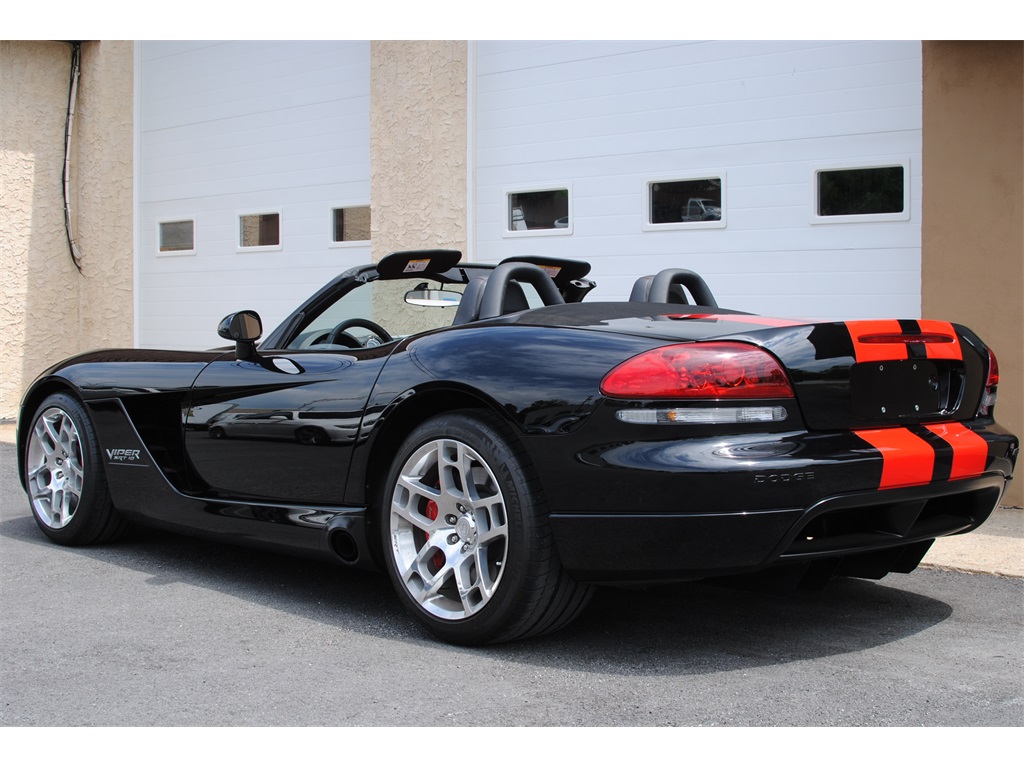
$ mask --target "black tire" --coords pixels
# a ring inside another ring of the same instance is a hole
[[[217,439],[221,439],[226,437],[226,433],[223,427],[217,426],[213,426],[208,429],[208,434],[210,438]]]
[[[479,410],[438,415],[418,427],[404,442],[394,460],[383,495],[381,533],[385,565],[400,598],[412,614],[437,637],[454,644],[475,645],[516,640],[552,632],[570,623],[588,603],[592,587],[576,583],[563,571],[553,541],[547,508],[535,470],[511,429],[496,416]],[[455,582],[461,576],[462,590]]]
[[[25,483],[33,516],[43,533],[58,544],[77,546],[108,542],[122,535],[128,527],[113,506],[107,484],[98,440],[88,415],[80,402],[67,393],[56,393],[46,398],[35,412],[24,448]]]

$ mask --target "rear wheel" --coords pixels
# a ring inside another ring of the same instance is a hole
[[[126,526],[112,505],[95,432],[83,406],[68,394],[58,393],[47,397],[36,411],[25,447],[25,482],[34,518],[41,529],[51,539],[64,545],[82,545],[109,541],[124,532]]]
[[[537,476],[511,430],[495,416],[480,412],[457,412],[430,419],[413,432],[399,450],[391,471],[384,500],[383,544],[387,569],[404,604],[431,632],[448,642],[468,645],[512,640],[551,632],[569,623],[583,609],[590,595],[590,586],[576,584],[560,567]]]

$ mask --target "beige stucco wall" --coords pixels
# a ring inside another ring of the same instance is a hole
[[[1024,435],[1024,310],[1021,303],[1024,292],[1024,41],[1003,42],[925,42],[923,48],[923,166],[922,297],[923,315],[957,321],[973,328],[997,353],[1001,376],[996,414],[998,421],[1019,436]],[[1024,478],[1016,478],[1003,502],[1020,506],[1024,497]]]
[[[71,171],[71,200],[77,241],[82,254],[82,275],[72,265],[64,229],[62,182],[65,124],[72,48],[63,42],[0,42],[0,294],[0,420],[14,418],[23,389],[46,366],[76,352],[107,346],[131,346],[133,338],[133,44],[129,42],[84,43],[74,130],[75,137]]]
[[[373,259],[378,260],[391,251],[418,248],[453,248],[465,252],[467,239],[467,84],[468,44],[464,41],[376,41],[371,43],[371,123],[370,144],[371,166],[371,234]]]
[[[467,80],[468,44],[463,41],[371,41],[370,157],[371,161],[371,254],[374,262],[396,250],[449,248],[467,252]],[[401,303],[395,296],[388,297],[383,285],[375,294],[375,316],[380,317],[384,306],[393,313],[396,306],[404,309],[404,316],[390,318],[391,325],[409,330],[434,328],[434,314]]]

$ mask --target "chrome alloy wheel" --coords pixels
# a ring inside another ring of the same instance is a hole
[[[453,439],[436,439],[425,444],[411,454],[399,473],[391,501],[390,543],[399,580],[415,602],[432,616],[447,620],[465,619],[483,609],[499,587],[507,556],[509,533],[504,497],[493,472],[480,455],[468,445]]]
[[[29,493],[34,511],[42,523],[52,529],[62,529],[71,522],[79,506],[84,482],[83,454],[79,432],[69,415],[60,408],[52,406],[39,415],[29,436],[26,467]]]

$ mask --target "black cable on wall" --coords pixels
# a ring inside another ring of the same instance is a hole
[[[70,201],[70,163],[73,127],[74,114],[77,96],[77,90],[80,71],[81,43],[77,41],[71,41],[72,51],[70,80],[67,112],[65,130],[65,147],[62,179],[64,210],[65,228],[71,259],[78,271],[82,274],[81,253],[73,235],[72,216]]]

